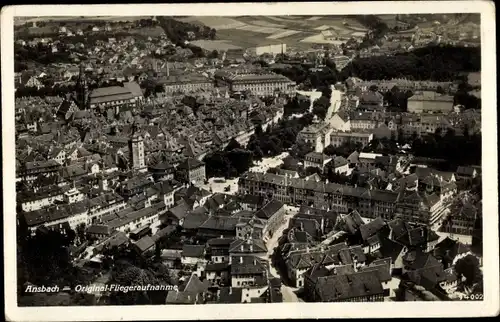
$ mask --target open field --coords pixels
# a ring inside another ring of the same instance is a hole
[[[362,37],[367,30],[353,18],[338,16],[244,16],[226,17],[204,16],[202,17],[183,17],[178,20],[191,23],[197,23],[208,26],[217,30],[217,38],[219,42],[208,43],[203,44],[210,47],[221,47],[233,45],[238,47],[247,48],[262,45],[285,43],[290,49],[303,50],[309,48],[313,43],[322,44],[341,43],[337,41],[324,41],[320,34],[321,30],[336,29],[339,34],[350,35],[357,37]]]
[[[273,44],[277,44],[281,43],[281,41],[270,39],[265,39],[269,34],[264,34],[247,30],[235,29],[230,30],[217,30],[217,39],[226,41],[229,44],[244,48],[254,47],[258,45]]]
[[[211,28],[215,28],[216,30],[231,29],[239,27],[246,25],[245,24],[234,19],[229,17],[215,16],[194,16],[190,17],[178,19],[179,21],[191,23],[200,23],[207,26]]]
[[[284,38],[301,32],[299,31],[291,30],[287,30],[267,37],[269,39],[277,39]]]
[[[190,43],[203,49],[211,51],[215,50],[220,51],[224,51],[234,49],[241,49],[241,47],[236,46],[230,43],[225,40],[197,40],[195,41],[191,41]]]
[[[300,42],[304,43],[317,44],[332,44],[339,45],[344,41],[338,40],[325,40],[322,34],[318,34],[316,35],[310,36],[301,40]]]

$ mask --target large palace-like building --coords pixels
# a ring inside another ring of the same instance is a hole
[[[294,93],[296,83],[293,81],[282,75],[258,70],[250,71],[233,70],[235,71],[220,71],[215,74],[216,86],[228,87],[230,91],[234,92],[251,91],[253,94],[261,96],[268,96],[273,95],[277,91],[288,94]]]

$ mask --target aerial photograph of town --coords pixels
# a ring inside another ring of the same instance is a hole
[[[214,304],[300,302],[379,302],[483,300],[482,151],[481,122],[481,14],[446,14],[227,16],[89,16],[15,17],[14,30],[17,299],[19,307],[64,306]]]

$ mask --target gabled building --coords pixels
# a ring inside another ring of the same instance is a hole
[[[205,164],[197,159],[193,158],[187,158],[186,160],[177,166],[177,180],[187,183],[192,184],[204,184],[206,177]]]
[[[384,289],[379,277],[378,271],[366,271],[343,275],[328,275],[330,274],[327,270],[319,272],[314,271],[306,275],[306,280],[304,290],[306,298],[310,301],[317,302],[384,302]]]
[[[268,281],[268,264],[267,262],[256,257],[251,255],[247,255],[245,256],[240,256],[230,257],[231,269],[231,286],[234,287],[259,286],[266,286]]]

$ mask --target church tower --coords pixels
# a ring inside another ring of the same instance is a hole
[[[78,106],[81,110],[83,110],[87,109],[88,105],[88,83],[85,74],[83,63],[81,63],[80,66],[79,74],[76,85],[76,98]]]
[[[134,124],[134,129],[128,143],[129,153],[129,161],[132,169],[140,171],[145,170],[144,143],[142,136],[136,131],[136,127]]]

